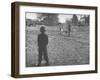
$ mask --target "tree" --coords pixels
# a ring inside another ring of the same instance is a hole
[[[54,26],[58,24],[59,23],[58,19],[58,15],[56,14],[52,14],[42,13],[44,14],[39,14],[38,18],[40,21],[41,22],[45,25],[50,26]]]
[[[26,19],[26,26],[30,27],[31,26],[33,25],[33,21],[30,19]]]
[[[88,15],[83,15],[81,18],[81,24],[85,26],[89,26],[90,22],[90,16]]]
[[[74,14],[72,18],[72,24],[75,26],[79,25],[78,24],[78,18],[76,14]]]
[[[89,26],[90,21],[88,20],[90,20],[89,17],[90,19],[89,15],[87,16],[85,16],[85,25]]]

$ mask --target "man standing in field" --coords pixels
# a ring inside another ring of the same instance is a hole
[[[71,28],[71,24],[69,22],[68,27],[68,35],[70,38]]]
[[[47,49],[48,41],[48,37],[45,33],[46,29],[45,31],[45,27],[42,26],[40,29],[40,33],[41,32],[38,36],[38,53],[39,51],[38,60],[38,66],[42,65],[41,64],[42,58],[43,55],[46,62],[46,66],[47,65],[49,64],[48,59]]]

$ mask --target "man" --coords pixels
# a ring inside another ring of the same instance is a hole
[[[70,37],[71,30],[71,26],[69,22],[68,27],[68,36]]]
[[[47,46],[48,44],[48,37],[45,33],[46,29],[45,31],[45,27],[42,26],[40,29],[40,33],[41,32],[38,36],[38,53],[39,51],[38,60],[38,66],[42,65],[41,64],[42,58],[43,55],[46,62],[46,65],[50,64],[48,62]]]

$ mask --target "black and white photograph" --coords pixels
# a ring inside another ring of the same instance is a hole
[[[90,48],[89,41],[89,37],[90,19],[90,15],[82,14],[64,14],[42,13],[26,12],[25,15],[26,18],[25,19],[26,26],[25,27],[25,38],[26,62],[26,67],[35,67],[46,66],[50,66],[73,65],[80,65],[89,64],[89,46]]]
[[[47,4],[37,3],[32,3],[16,2],[12,4],[12,76],[17,77],[32,77],[47,76],[76,74],[93,73],[97,73],[97,7],[93,6],[88,6],[68,5]]]

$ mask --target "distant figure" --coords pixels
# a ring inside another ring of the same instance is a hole
[[[69,25],[68,23],[68,35],[70,38],[71,27],[70,23]]]
[[[46,65],[49,65],[48,57],[47,50],[48,41],[48,37],[45,33],[46,29],[45,31],[45,27],[42,26],[40,29],[40,33],[41,32],[38,36],[38,53],[39,51],[38,60],[38,66],[42,65],[41,64],[42,58],[43,55],[46,62]]]
[[[59,29],[60,35],[62,31],[62,24],[60,23],[58,23]]]

